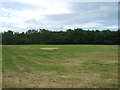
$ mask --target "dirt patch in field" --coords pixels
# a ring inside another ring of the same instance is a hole
[[[39,49],[48,50],[55,50],[59,48],[41,48]]]

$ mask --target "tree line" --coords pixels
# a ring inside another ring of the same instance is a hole
[[[85,30],[78,28],[76,29],[69,29],[65,31],[52,31],[44,29],[40,29],[38,30],[32,29],[25,32],[15,32],[10,30],[6,32],[3,32],[2,35],[2,44],[5,45],[13,45],[30,44],[101,44],[114,45],[118,45],[120,40],[119,37],[120,30],[115,31],[107,30],[101,30],[103,31],[97,30]]]

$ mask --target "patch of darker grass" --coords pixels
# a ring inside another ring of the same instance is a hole
[[[97,85],[95,85],[99,87],[97,88],[118,88],[118,84],[99,84],[99,86]]]
[[[101,73],[101,78],[113,78],[113,75],[110,73]]]
[[[81,65],[76,67],[76,69],[80,71],[80,72],[84,72],[88,73],[91,72],[89,73],[94,72],[92,73],[99,72],[114,72],[112,71],[116,72],[117,70],[117,66],[118,64],[117,63],[105,64],[102,63],[97,61],[88,61],[90,62],[85,62],[81,64]]]

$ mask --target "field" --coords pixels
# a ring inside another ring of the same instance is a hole
[[[116,45],[3,45],[2,48],[2,56],[3,82],[3,88],[54,88],[117,88],[118,86],[118,46]],[[57,48],[53,50],[49,49],[45,50],[44,48]]]

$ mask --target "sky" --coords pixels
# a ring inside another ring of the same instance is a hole
[[[62,30],[64,31],[68,29],[82,28],[86,30],[96,30],[96,29],[100,30],[104,30],[108,29],[113,30],[117,30],[118,28],[118,2],[83,2],[63,0],[17,0],[19,1],[11,0],[0,0],[0,32],[2,32],[10,30],[18,32],[24,32],[30,29],[35,29],[37,30],[41,28],[42,30],[42,28],[54,31],[58,31]]]

